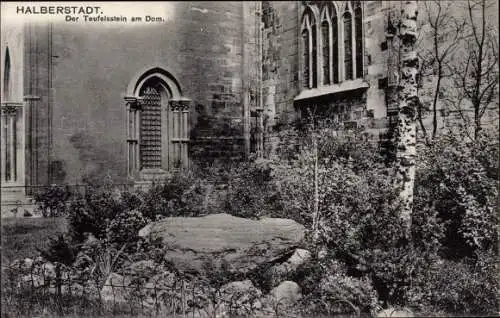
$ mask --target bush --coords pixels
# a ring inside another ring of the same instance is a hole
[[[148,224],[151,220],[145,217],[138,210],[134,210],[130,211],[125,211],[119,214],[107,224],[106,232],[107,241],[112,244],[116,244],[118,246],[125,244],[131,244],[135,245],[138,241],[139,237],[138,234],[139,230]]]
[[[498,266],[495,261],[495,258],[490,255],[481,255],[478,261],[468,259],[464,259],[459,261],[447,260],[441,260],[428,265],[426,272],[416,276],[412,287],[409,291],[409,303],[423,313],[473,314],[474,315],[496,315],[498,311],[498,303],[497,296],[499,291],[497,278],[498,274]]]
[[[415,205],[412,217],[412,235],[409,239],[405,234],[405,226],[399,216],[401,208],[399,198],[391,183],[391,174],[375,144],[361,134],[338,133],[327,129],[318,128],[304,136],[295,131],[289,134],[293,140],[285,140],[280,147],[287,151],[271,164],[284,209],[284,213],[306,225],[312,251],[324,249],[329,252],[327,257],[342,262],[346,267],[346,275],[353,279],[369,277],[380,298],[386,305],[417,306],[424,302],[415,300],[419,289],[439,290],[426,302],[430,308],[463,311],[476,309],[477,312],[493,312],[497,302],[492,293],[478,292],[476,298],[457,286],[447,291],[443,282],[449,279],[460,282],[472,290],[491,289],[495,282],[489,272],[476,270],[479,252],[493,255],[498,242],[496,229],[497,217],[494,213],[498,182],[492,178],[492,162],[486,158],[498,153],[491,138],[489,143],[483,140],[469,145],[454,136],[445,136],[427,149],[420,149],[415,188]],[[317,231],[313,228],[315,207],[314,163],[317,159],[317,205],[319,214]],[[317,271],[311,270],[312,292],[320,277]],[[439,263],[450,264],[450,268],[435,268],[429,264]],[[442,286],[434,286],[431,282],[437,283],[436,275],[443,275]],[[477,277],[476,286],[469,277]],[[291,148],[299,150],[294,153]]]
[[[107,228],[110,222],[120,213],[124,211],[124,207],[117,194],[111,189],[104,187],[94,188],[89,186],[85,195],[79,197],[70,204],[68,217],[69,221],[69,233],[74,243],[82,243],[86,237],[86,233],[92,233],[98,239],[102,239],[106,238]]]
[[[163,183],[154,185],[150,190],[144,193],[142,203],[139,208],[140,212],[146,217],[151,219],[155,219],[156,215],[168,216],[172,217],[177,216],[198,216],[206,213],[204,202],[206,195],[207,187],[203,179],[196,177],[194,172],[189,172],[176,172],[169,176]]]
[[[468,142],[455,135],[449,134],[438,138],[430,147],[420,148],[415,189],[415,210],[434,214],[443,227],[443,235],[439,238],[442,245],[441,251],[446,258],[459,259],[465,257],[473,257],[477,251],[493,251],[497,249],[498,237],[496,226],[498,219],[496,212],[498,193],[498,181],[492,167],[499,163],[492,164],[491,159],[498,158],[498,135],[484,136],[474,142]]]
[[[304,300],[304,305],[309,314],[321,315],[328,314],[340,314],[349,312],[354,314],[362,312],[367,313],[373,313],[378,307],[378,295],[374,287],[370,278],[366,276],[358,278],[349,276],[344,265],[332,259],[322,260],[317,259],[303,266],[297,271],[296,278],[300,283],[303,291],[306,296]]]
[[[39,207],[42,211],[42,215],[45,217],[53,217],[62,216],[66,214],[67,210],[66,202],[72,195],[72,194],[67,186],[53,185],[43,191],[35,193],[34,198]]]
[[[41,256],[50,262],[58,262],[67,265],[71,265],[75,261],[76,257],[76,249],[71,244],[68,240],[62,233],[54,237],[49,237],[49,243],[47,248],[43,249],[39,249]]]
[[[280,193],[274,181],[273,171],[268,161],[262,160],[249,163],[243,163],[236,167],[232,167],[229,172],[228,190],[224,208],[227,213],[235,216],[247,218],[258,218],[263,216],[284,217],[282,213],[283,210]]]

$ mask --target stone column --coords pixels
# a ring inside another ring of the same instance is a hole
[[[9,134],[8,134],[10,141],[10,173],[11,181],[16,181],[17,177],[17,173],[16,152],[17,152],[16,145],[16,114],[15,110],[11,110],[9,115],[8,122]]]
[[[140,140],[140,126],[139,122],[140,118],[141,99],[133,96],[127,96],[124,98],[126,102],[127,122],[127,169],[129,177],[134,177],[138,171],[140,166],[139,160],[140,160],[138,152]]]
[[[188,148],[190,139],[189,134],[190,130],[189,125],[189,116],[191,100],[185,98],[181,98],[176,100],[171,100],[170,102],[169,127],[168,132],[169,130],[170,141],[168,146],[169,156],[169,169],[178,168],[178,164],[183,168],[189,168],[189,150]]]
[[[22,136],[18,132],[18,125],[20,130],[22,130],[23,126],[18,124],[23,103],[7,102],[1,104],[2,122],[2,159],[1,157],[2,165],[2,181],[9,182],[16,182],[20,174],[22,174],[22,169],[18,169],[19,162],[23,163],[22,160],[18,162],[19,156],[22,156],[23,152],[20,144],[18,148],[18,136]],[[8,160],[9,165],[6,164]]]

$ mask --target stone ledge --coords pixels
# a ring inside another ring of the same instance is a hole
[[[370,87],[369,83],[365,79],[360,78],[360,79],[351,80],[342,82],[342,83],[325,86],[320,87],[311,89],[306,89],[300,92],[294,99],[296,101],[303,100],[316,97],[333,94],[354,90],[359,89],[366,89]]]

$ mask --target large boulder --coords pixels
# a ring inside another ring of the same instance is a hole
[[[165,259],[173,264],[180,271],[190,273],[206,273],[211,270],[224,267],[228,272],[236,274],[246,274],[258,268],[262,265],[273,265],[291,256],[303,238],[305,230],[303,226],[293,220],[277,218],[264,218],[260,220],[255,220],[236,217],[226,214],[217,214],[201,217],[170,217],[150,224],[139,231],[139,236],[153,240],[161,240],[166,250]]]

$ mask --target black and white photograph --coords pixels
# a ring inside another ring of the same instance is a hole
[[[0,15],[1,317],[167,317],[190,318],[263,317],[500,317],[499,200],[499,2],[495,0],[407,0],[401,1],[2,1]]]

